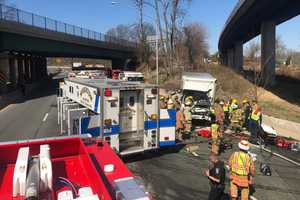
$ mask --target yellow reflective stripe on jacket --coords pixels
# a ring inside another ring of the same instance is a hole
[[[232,158],[231,159],[231,172],[237,175],[242,176],[247,176],[249,174],[250,166],[250,159],[251,159],[249,155],[243,152],[235,152]]]
[[[254,121],[258,121],[260,118],[261,112],[255,110],[253,111],[252,111],[251,115],[251,119],[256,120]]]
[[[212,139],[217,139],[218,137],[218,133],[219,125],[215,123],[211,125],[211,133]]]
[[[233,105],[232,103],[229,107],[229,111],[230,113],[233,112],[232,104]]]
[[[224,113],[225,112],[229,112],[229,106],[228,105],[224,105],[223,108]]]

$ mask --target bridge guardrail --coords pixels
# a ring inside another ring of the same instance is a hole
[[[53,31],[67,34],[84,38],[98,41],[107,42],[127,47],[137,48],[137,43],[114,37],[101,33],[87,29],[77,26],[69,24],[49,18],[25,11],[12,7],[0,4],[0,20],[12,21],[15,22],[35,27],[44,29],[45,30]]]

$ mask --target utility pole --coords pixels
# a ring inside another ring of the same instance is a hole
[[[156,21],[156,83],[158,86],[159,82],[159,73],[158,58],[158,18]]]

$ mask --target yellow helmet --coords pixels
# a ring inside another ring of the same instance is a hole
[[[191,106],[192,105],[192,101],[188,99],[185,101],[185,105],[187,106]]]
[[[193,97],[192,96],[188,96],[187,98],[186,96],[186,100],[193,100]]]
[[[232,99],[232,104],[237,104],[238,103],[237,99]]]
[[[249,102],[248,99],[244,99],[243,101],[243,105],[244,104]]]
[[[169,99],[167,103],[169,105],[173,105],[174,103],[172,99]]]
[[[165,98],[165,96],[161,95],[160,96],[160,100],[164,100]]]

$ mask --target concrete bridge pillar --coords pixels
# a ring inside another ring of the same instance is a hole
[[[38,57],[37,60],[37,64],[38,62],[37,66],[38,78],[39,80],[45,77],[47,72],[46,59],[45,57]]]
[[[31,77],[30,76],[30,57],[29,56],[25,56],[24,58],[25,74],[26,81],[27,83],[30,82]]]
[[[9,65],[9,81],[12,86],[15,86],[17,83],[17,69],[16,60],[14,56],[10,56],[8,59]]]
[[[241,42],[237,42],[234,47],[234,69],[239,72],[243,70],[243,43]]]
[[[228,59],[227,57],[228,62],[228,66],[232,68],[234,68],[234,50],[233,49],[229,49],[227,52],[227,55]]]
[[[41,58],[40,57],[36,57],[35,62],[35,68],[36,76],[36,80],[40,80],[41,78]]]
[[[2,55],[0,53],[0,96],[3,93],[5,93],[7,89],[7,81],[9,81],[10,71],[9,73],[10,69],[9,71],[10,66],[9,61],[9,55],[6,54]]]
[[[41,64],[42,66],[41,67],[42,77],[47,77],[47,58],[43,57],[41,59]]]
[[[25,79],[24,68],[24,57],[22,56],[18,56],[17,58],[18,74],[18,84],[24,83]]]
[[[31,80],[33,83],[36,79],[36,58],[33,56],[31,56],[30,59],[30,68],[31,76]]]
[[[275,47],[276,40],[276,25],[274,21],[267,21],[262,23],[261,28],[261,62],[262,78],[262,82],[261,82],[263,86],[271,86],[275,84],[275,67],[276,57],[275,52],[276,45]]]
[[[220,62],[220,64],[225,65],[229,64],[227,62],[227,56],[228,58],[227,53],[223,52],[221,53],[220,54],[220,58],[219,56]]]

